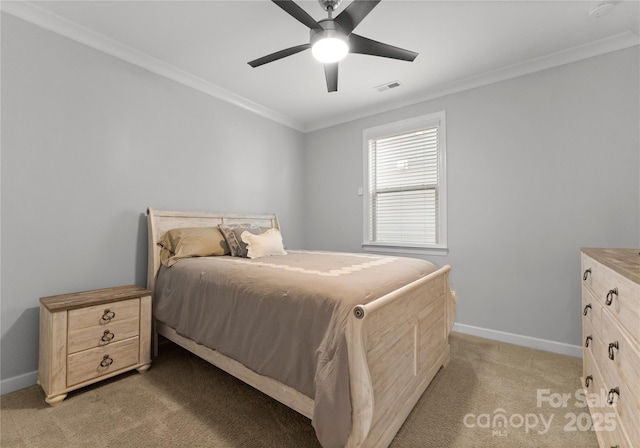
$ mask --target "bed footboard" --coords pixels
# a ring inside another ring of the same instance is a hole
[[[450,353],[448,338],[455,312],[454,296],[449,287],[449,265],[400,289],[386,295],[368,304],[355,307],[347,325],[347,343],[349,359],[352,403],[352,430],[347,447],[387,447],[439,369],[448,364]]]

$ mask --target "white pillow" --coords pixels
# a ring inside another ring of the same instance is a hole
[[[241,240],[247,244],[247,257],[251,259],[276,255],[285,255],[288,253],[284,250],[282,237],[278,229],[272,228],[261,234],[251,234],[250,232],[246,231],[241,234]]]

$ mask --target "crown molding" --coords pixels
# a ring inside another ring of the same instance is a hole
[[[33,24],[145,69],[149,71],[239,107],[296,130],[304,131],[303,124],[285,115],[263,106],[192,74],[135,49],[37,6],[27,1],[1,1],[0,7],[2,11]]]
[[[329,120],[317,122],[304,128],[303,132],[311,132],[363,118],[417,104],[449,95],[515,78],[612,52],[640,45],[640,39],[636,31],[628,31],[610,37],[534,59],[453,82],[434,87],[426,90],[421,94],[415,95],[408,99],[377,107],[370,107],[354,112],[333,117]]]
[[[311,132],[363,118],[417,104],[445,96],[507,80],[570,63],[635,46],[640,44],[639,25],[632,30],[617,35],[503,68],[431,88],[406,100],[401,100],[375,107],[368,106],[362,109],[312,123],[304,123],[254,102],[192,74],[75,23],[24,0],[0,1],[0,10],[38,26],[83,44],[219,99],[301,132]]]

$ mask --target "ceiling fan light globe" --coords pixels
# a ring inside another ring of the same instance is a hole
[[[334,37],[326,37],[315,42],[312,47],[312,55],[319,61],[325,63],[334,63],[340,61],[348,54],[349,48],[346,42],[342,39]]]

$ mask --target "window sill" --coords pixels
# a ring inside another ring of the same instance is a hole
[[[431,255],[444,256],[448,254],[448,247],[434,247],[406,246],[372,243],[363,243],[362,246],[364,251],[371,252],[412,255]]]

